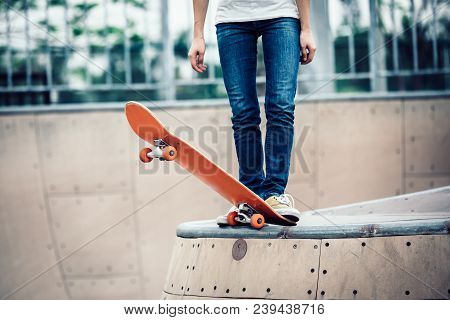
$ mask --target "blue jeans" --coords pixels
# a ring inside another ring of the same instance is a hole
[[[232,122],[235,143],[239,165],[239,180],[263,199],[283,193],[288,181],[291,151],[293,143],[295,98],[300,55],[300,46],[299,42],[300,30],[299,20],[292,18],[277,18],[268,20],[233,23],[221,23],[216,26],[219,52],[224,81],[232,111]],[[267,124],[264,152],[260,127],[261,118],[256,85],[257,39],[262,36],[266,77],[265,109]]]

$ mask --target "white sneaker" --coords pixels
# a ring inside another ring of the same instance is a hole
[[[292,196],[288,194],[282,194],[278,196],[272,196],[264,201],[271,206],[277,213],[285,217],[295,221],[298,221],[300,217],[300,212],[294,206],[294,200]]]
[[[236,206],[232,206],[225,215],[222,215],[216,218],[216,223],[219,225],[228,225],[227,221],[227,217],[229,213],[234,211],[237,212],[238,212],[238,208]]]

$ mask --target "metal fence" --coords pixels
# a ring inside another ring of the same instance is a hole
[[[208,73],[199,76],[191,70],[186,57],[192,31],[192,2],[184,0],[1,0],[0,39],[0,105],[23,104],[44,104],[85,101],[114,101],[125,95],[134,95],[146,100],[214,99],[225,96],[215,39],[213,15],[217,1],[210,1],[209,17],[206,24]],[[305,87],[301,94],[316,94],[362,91],[373,93],[415,90],[437,90],[448,93],[450,86],[449,37],[449,1],[429,0],[313,0],[312,4],[313,14],[313,29],[317,34],[319,56],[314,64],[301,68],[299,80]],[[265,81],[263,65],[258,70],[257,82],[263,86]]]

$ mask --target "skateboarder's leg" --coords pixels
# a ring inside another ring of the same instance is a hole
[[[291,151],[293,143],[295,98],[297,83],[297,77],[300,55],[300,46],[299,42],[300,28],[298,20],[291,18],[272,19],[266,25],[262,26],[262,35],[266,73],[266,87],[265,106],[267,121],[267,130],[265,144],[266,176],[264,184],[264,198],[277,194],[283,194],[288,181]]]
[[[232,111],[232,121],[235,143],[239,164],[239,180],[254,192],[260,194],[262,184],[264,180],[263,159],[264,155],[260,127],[260,110],[257,97],[256,84],[257,40],[258,36],[251,22],[243,23],[226,23],[217,25],[217,35],[219,52],[224,81]]]

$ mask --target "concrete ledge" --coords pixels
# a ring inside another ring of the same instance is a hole
[[[449,223],[450,219],[450,186],[417,193],[315,211],[306,212],[299,226],[293,227],[267,226],[260,230],[243,227],[218,227],[213,220],[185,223],[179,226],[166,281],[162,295],[162,299],[214,299],[247,298],[270,299],[448,299],[450,292],[450,266],[448,262],[450,251]]]
[[[450,98],[450,91],[401,91],[397,92],[349,93],[335,93],[315,95],[299,95],[295,98],[296,103],[308,102],[347,101],[388,100],[438,99],[446,99]],[[0,107],[0,114],[42,113],[63,112],[80,112],[103,111],[123,111],[124,106],[127,101],[108,102],[67,103],[63,104],[20,106],[16,105]],[[217,99],[181,100],[165,100],[139,101],[153,110],[164,109],[193,109],[215,107],[229,107],[229,101],[225,98]],[[260,105],[264,106],[264,97],[259,97]]]
[[[306,239],[239,239],[205,238],[195,239],[177,238],[162,296],[163,299],[218,299],[229,298],[285,299],[449,299],[450,271],[448,260],[450,249],[450,239],[448,235],[384,237],[367,239],[358,238],[322,240]]]
[[[177,229],[177,236],[183,238],[244,238],[275,239],[279,238],[292,239],[321,239],[344,238],[357,238],[389,236],[440,234],[448,234],[450,229],[450,186],[426,191],[349,205],[304,212],[298,226],[288,227],[273,225],[268,225],[259,230],[244,226],[240,227],[218,227],[214,220],[197,221],[180,224]]]

